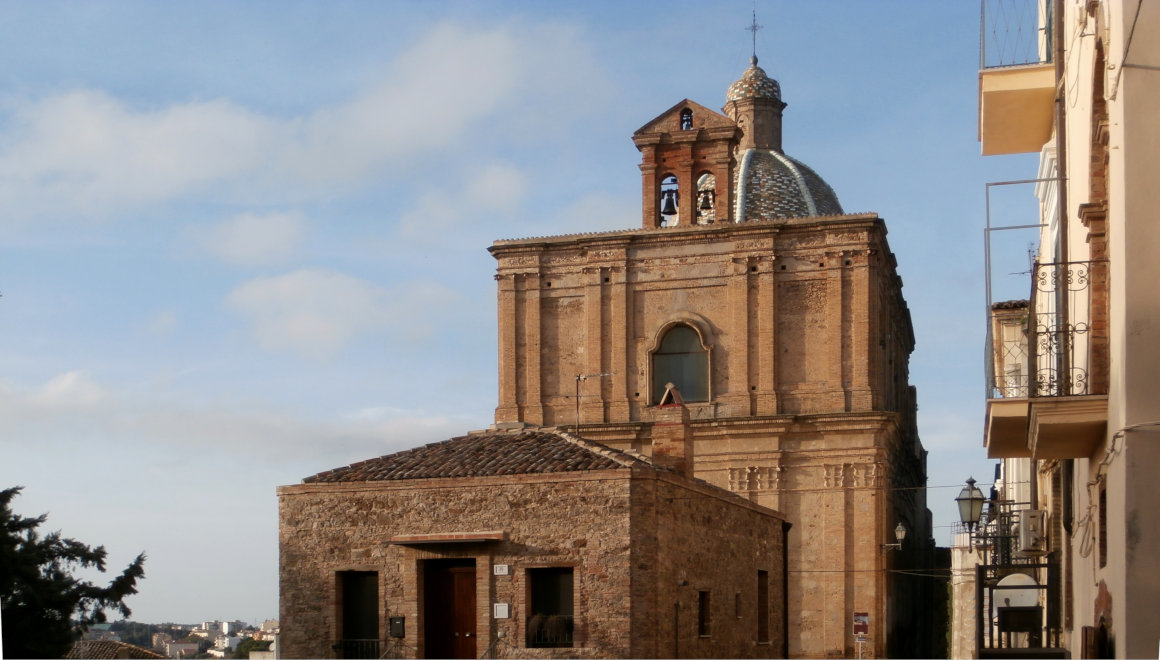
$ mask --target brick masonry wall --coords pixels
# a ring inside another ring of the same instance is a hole
[[[650,470],[635,475],[627,469],[567,474],[387,482],[295,485],[280,488],[280,553],[281,649],[284,657],[333,657],[331,646],[339,635],[336,571],[379,571],[380,639],[385,639],[388,616],[406,616],[406,644],[423,654],[420,582],[423,560],[439,558],[475,558],[477,581],[477,654],[501,634],[500,655],[508,643],[526,657],[665,657],[673,629],[670,620],[674,599],[681,600],[685,612],[696,603],[674,592],[679,574],[693,585],[707,585],[723,594],[741,593],[746,608],[752,604],[757,562],[770,565],[771,634],[781,634],[780,517],[706,485]],[[576,649],[523,649],[527,600],[526,569],[547,566],[574,567]],[[753,622],[738,623],[721,613],[719,633],[695,646],[695,617],[687,654],[735,657],[776,657],[778,644],[753,645]],[[493,531],[506,531],[506,542],[417,545],[391,544],[392,536]],[[493,603],[508,603],[511,618],[492,619]],[[733,608],[732,594],[716,600],[714,608]],[[509,565],[509,575],[492,575],[496,564]]]
[[[491,249],[497,259],[500,296],[500,400],[495,421],[553,425],[575,423],[575,374],[612,372],[615,376],[583,384],[582,423],[645,422],[652,401],[650,356],[664,330],[677,321],[695,326],[710,349],[712,409],[690,411],[715,418],[904,409],[909,357],[914,337],[882,221],[872,214],[600,234],[497,242]]]
[[[760,506],[742,506],[735,497],[683,480],[664,478],[656,480],[639,480],[634,483],[634,520],[634,537],[643,541],[634,547],[634,591],[640,584],[651,607],[644,607],[634,618],[634,629],[655,631],[655,635],[633,642],[633,657],[719,657],[752,658],[784,656],[785,592],[783,519]],[[768,639],[758,640],[757,571],[768,572]],[[698,594],[701,590],[709,593],[710,617],[708,636],[698,632]]]
[[[898,559],[881,551],[896,523],[904,520],[914,538],[929,538],[924,500],[884,489],[924,483],[908,367],[915,338],[883,222],[874,213],[831,217],[499,241],[490,249],[497,260],[500,296],[500,398],[496,421],[575,423],[574,375],[612,371],[613,377],[584,382],[581,396],[582,435],[619,448],[651,452],[650,354],[667,323],[684,322],[695,325],[710,348],[711,402],[687,402],[695,438],[695,475],[783,512],[794,525],[790,533],[790,654],[813,657],[852,652],[851,612],[871,612],[872,653],[884,653],[892,619],[887,569]]]

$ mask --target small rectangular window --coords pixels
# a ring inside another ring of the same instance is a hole
[[[528,616],[526,626],[526,645],[530,648],[568,648],[573,646],[573,585],[574,571],[572,567],[529,568],[526,573],[528,585]]]
[[[769,642],[769,575],[767,571],[759,570],[757,573],[757,642]]]
[[[711,628],[710,591],[698,591],[698,636],[709,636]]]

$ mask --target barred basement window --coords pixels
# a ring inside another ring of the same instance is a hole
[[[574,571],[572,567],[529,568],[526,573],[528,586],[528,617],[526,626],[526,647],[531,648],[568,648],[573,646],[573,589]]]

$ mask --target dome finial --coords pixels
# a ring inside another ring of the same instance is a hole
[[[754,0],[754,6],[751,25],[745,29],[751,32],[753,41],[752,48],[751,65],[756,66],[757,62],[756,49],[756,37],[757,31],[763,28],[765,26],[758,25],[756,18],[756,0]]]

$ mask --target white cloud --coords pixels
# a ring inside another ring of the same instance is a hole
[[[29,214],[71,212],[99,216],[111,209],[154,203],[198,191],[209,183],[235,177],[261,166],[276,135],[270,121],[227,101],[196,102],[157,110],[137,111],[100,91],[73,91],[16,107],[6,132],[0,138],[0,208]]]
[[[420,339],[429,333],[437,316],[447,313],[456,297],[452,291],[434,283],[411,282],[389,290],[358,278],[334,271],[321,269],[303,269],[283,275],[257,278],[243,284],[227,295],[227,305],[250,321],[254,338],[262,348],[287,351],[311,357],[327,357],[337,352],[350,342],[366,334],[384,332],[405,340]]]
[[[243,266],[254,266],[281,262],[293,255],[306,232],[306,221],[299,214],[292,212],[270,212],[266,213],[242,213],[210,228],[200,236],[199,242],[207,252],[226,262]]]
[[[36,99],[8,99],[0,133],[0,218],[7,222],[49,215],[76,221],[104,217],[117,212],[188,197],[267,204],[325,197],[393,171],[401,171],[445,148],[463,149],[465,132],[490,119],[490,129],[526,134],[527,122],[549,118],[556,130],[570,117],[580,116],[600,82],[591,58],[574,33],[548,26],[512,25],[476,31],[449,24],[437,27],[387,67],[384,74],[347,99],[292,118],[266,115],[226,99],[198,100],[158,107],[140,107],[100,90],[76,90]],[[502,170],[489,172],[498,187],[482,197],[519,192],[518,182]]]
[[[36,391],[26,397],[29,404],[45,409],[75,410],[92,408],[100,404],[106,397],[105,390],[80,371],[71,371],[52,378]]]
[[[410,238],[425,237],[436,240],[445,240],[442,230],[467,228],[478,224],[481,217],[488,213],[509,212],[519,207],[525,196],[526,183],[524,175],[514,166],[504,163],[494,163],[481,168],[466,182],[451,188],[430,191],[418,197],[415,206],[402,215],[398,224],[398,232]]]
[[[285,462],[318,464],[319,470],[458,435],[470,430],[471,421],[424,411],[381,406],[362,413],[337,414],[327,419],[310,418],[294,410],[236,402],[191,403],[184,397],[165,397],[164,390],[119,389],[93,380],[77,370],[58,375],[33,388],[0,381],[0,411],[5,421],[4,441],[27,451],[49,451],[62,443],[96,448],[103,445],[123,452],[132,442],[147,445],[165,455],[176,449],[175,459],[183,462],[189,449],[222,451],[269,461],[278,458]]]
[[[593,232],[597,231],[620,230],[639,226],[641,215],[639,199],[620,197],[601,192],[592,192],[578,198],[558,212],[552,222],[554,226],[576,228],[575,231]]]

